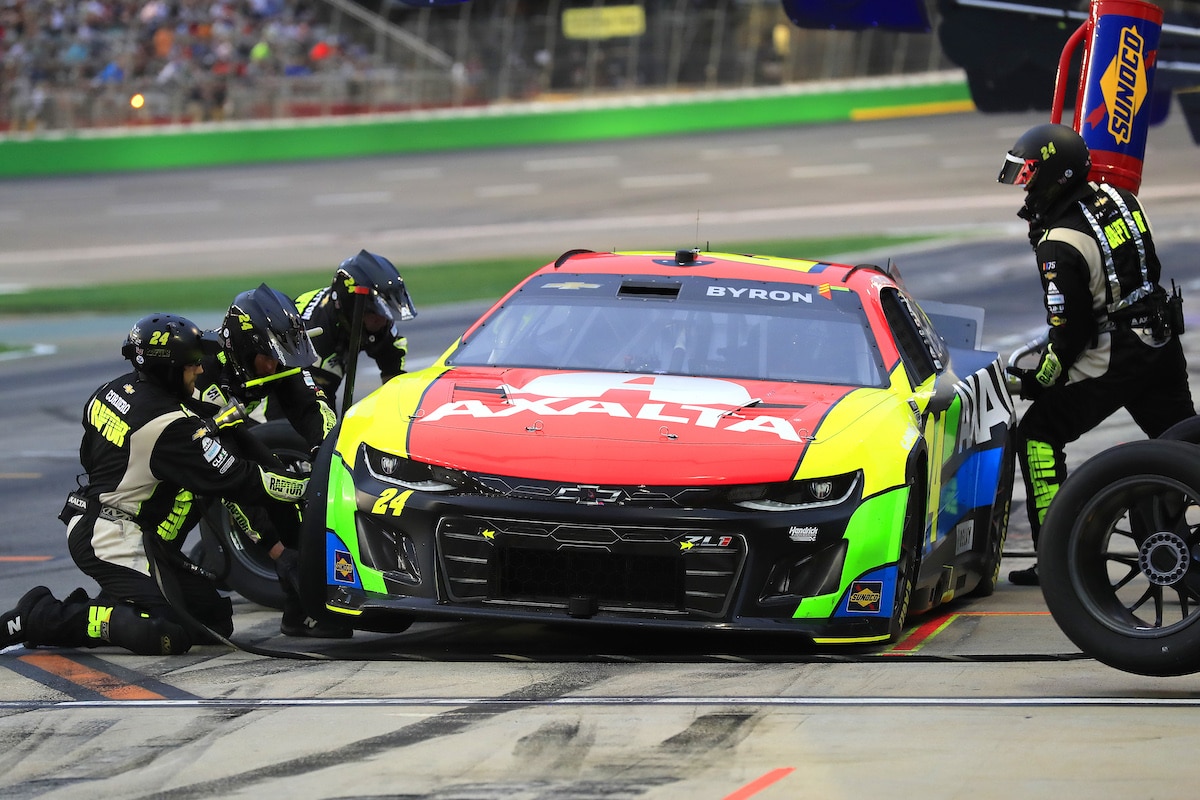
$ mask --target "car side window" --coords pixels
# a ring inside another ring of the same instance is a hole
[[[912,301],[897,290],[883,289],[880,296],[880,302],[886,319],[900,353],[907,375],[914,386],[921,384],[930,377],[944,368],[945,358],[944,346],[926,317]]]

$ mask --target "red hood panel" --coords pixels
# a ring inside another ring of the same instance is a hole
[[[425,393],[409,437],[409,455],[417,459],[446,466],[503,475],[587,483],[677,485],[705,482],[734,483],[789,480],[794,474],[810,432],[814,431],[827,410],[850,390],[842,387],[806,386],[726,379],[616,373],[569,373],[522,370],[457,369],[442,375]]]

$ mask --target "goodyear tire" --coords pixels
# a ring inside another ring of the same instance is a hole
[[[214,501],[200,522],[200,544],[190,555],[193,561],[218,574],[224,573],[223,587],[259,605],[277,609],[283,609],[284,595],[271,559],[264,549],[235,530],[224,506]],[[292,472],[305,475],[309,470],[309,456],[304,450],[304,440],[283,420],[264,423],[254,428],[252,433]]]
[[[904,632],[919,570],[920,544],[923,536],[925,515],[923,505],[925,495],[922,484],[918,481],[911,481],[909,487],[909,495],[906,506],[901,548],[897,561],[896,587],[889,630],[889,641],[896,642]]]
[[[999,582],[1002,556],[1006,540],[1011,510],[1011,498],[1015,476],[1015,453],[1010,436],[1003,453],[994,501],[991,508],[987,533],[986,552],[980,566],[981,579],[974,589],[967,594],[971,597],[987,597],[993,594]]]
[[[1174,440],[1196,444],[1200,444],[1200,415],[1187,418],[1172,426],[1158,437],[1159,439]]]
[[[1200,448],[1180,441],[1150,440],[1119,445],[1092,458],[1069,476],[1052,502],[1039,540],[1039,570],[1043,594],[1052,616],[1066,635],[1087,655],[1117,669],[1144,675],[1169,676],[1200,672],[1200,564],[1192,556],[1200,541]]]
[[[229,514],[220,503],[213,503],[200,522],[201,543],[188,555],[192,560],[212,572],[223,574],[222,588],[234,592],[259,605],[282,610],[284,596],[270,558],[256,543],[233,531]]]

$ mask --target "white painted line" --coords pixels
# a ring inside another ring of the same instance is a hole
[[[611,168],[619,165],[620,159],[614,155],[599,155],[594,156],[566,157],[562,158],[530,160],[525,162],[524,169],[528,172],[544,172],[567,171]]]
[[[35,344],[27,349],[22,348],[0,352],[0,361],[16,360],[20,358],[51,355],[57,352],[57,346],[52,344]],[[15,457],[37,457],[49,454],[43,453],[17,453]],[[73,451],[68,455],[73,458],[78,458],[78,453]]]
[[[478,198],[489,199],[538,195],[541,191],[541,186],[537,184],[509,184],[480,187],[476,188],[474,193]]]
[[[1200,697],[1185,696],[1173,697],[1150,696],[1134,697],[1033,696],[1029,697],[965,697],[877,696],[855,697],[657,696],[640,697],[573,696],[539,699],[467,697],[318,698],[204,698],[133,700],[76,700],[60,701],[16,700],[0,701],[0,709],[72,710],[82,708],[173,708],[364,707],[464,707],[487,705],[522,707],[589,706],[631,707],[698,706],[796,708],[831,707],[983,707],[996,708],[1087,707],[1200,707]]]
[[[391,203],[394,197],[390,191],[375,191],[368,192],[317,195],[312,198],[313,205],[320,207],[364,205]]]
[[[246,238],[238,240],[205,240],[169,243],[150,243],[91,247],[68,249],[0,253],[0,262],[7,261],[10,265],[48,263],[63,261],[82,261],[104,259],[118,260],[133,257],[162,257],[176,255],[207,253],[230,253],[242,250],[265,250],[287,246],[322,246],[338,243],[340,238],[331,234],[310,234],[299,236]]]
[[[705,185],[711,182],[712,176],[708,173],[690,173],[686,174],[633,176],[622,178],[619,183],[621,188],[630,189],[657,188],[668,188]]]
[[[0,266],[30,266],[51,263],[124,259],[138,257],[161,258],[182,255],[235,253],[282,248],[330,246],[344,244],[343,237],[329,232],[298,235],[215,240],[181,241],[38,250],[0,251]],[[703,215],[704,224],[738,224],[754,222],[869,217],[885,213],[889,215],[913,215],[925,221],[931,212],[958,210],[1012,209],[1015,196],[1011,188],[997,185],[994,192],[975,195],[831,204],[706,211]],[[696,219],[694,211],[670,214],[530,221],[525,223],[482,224],[453,227],[428,227],[372,232],[372,239],[381,246],[420,242],[519,236],[535,241],[538,236],[561,233],[636,231],[683,225],[694,226]],[[1145,189],[1138,195],[1143,201],[1176,198],[1200,199],[1200,183],[1186,183]]]
[[[858,149],[894,149],[929,145],[935,141],[930,134],[907,134],[903,135],[876,137],[869,137],[854,139],[853,146]]]
[[[789,177],[795,179],[804,179],[838,177],[869,174],[874,171],[872,165],[864,162],[857,163],[802,166],[792,167],[789,171]]]
[[[219,201],[194,201],[192,202],[174,202],[112,206],[107,209],[107,214],[111,216],[133,216],[211,213],[221,209],[222,205]]]

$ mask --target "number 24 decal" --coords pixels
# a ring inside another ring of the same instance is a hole
[[[406,490],[402,492],[396,488],[389,487],[383,490],[372,508],[372,513],[380,515],[390,514],[394,516],[400,516],[407,499],[412,494],[412,490]]]

